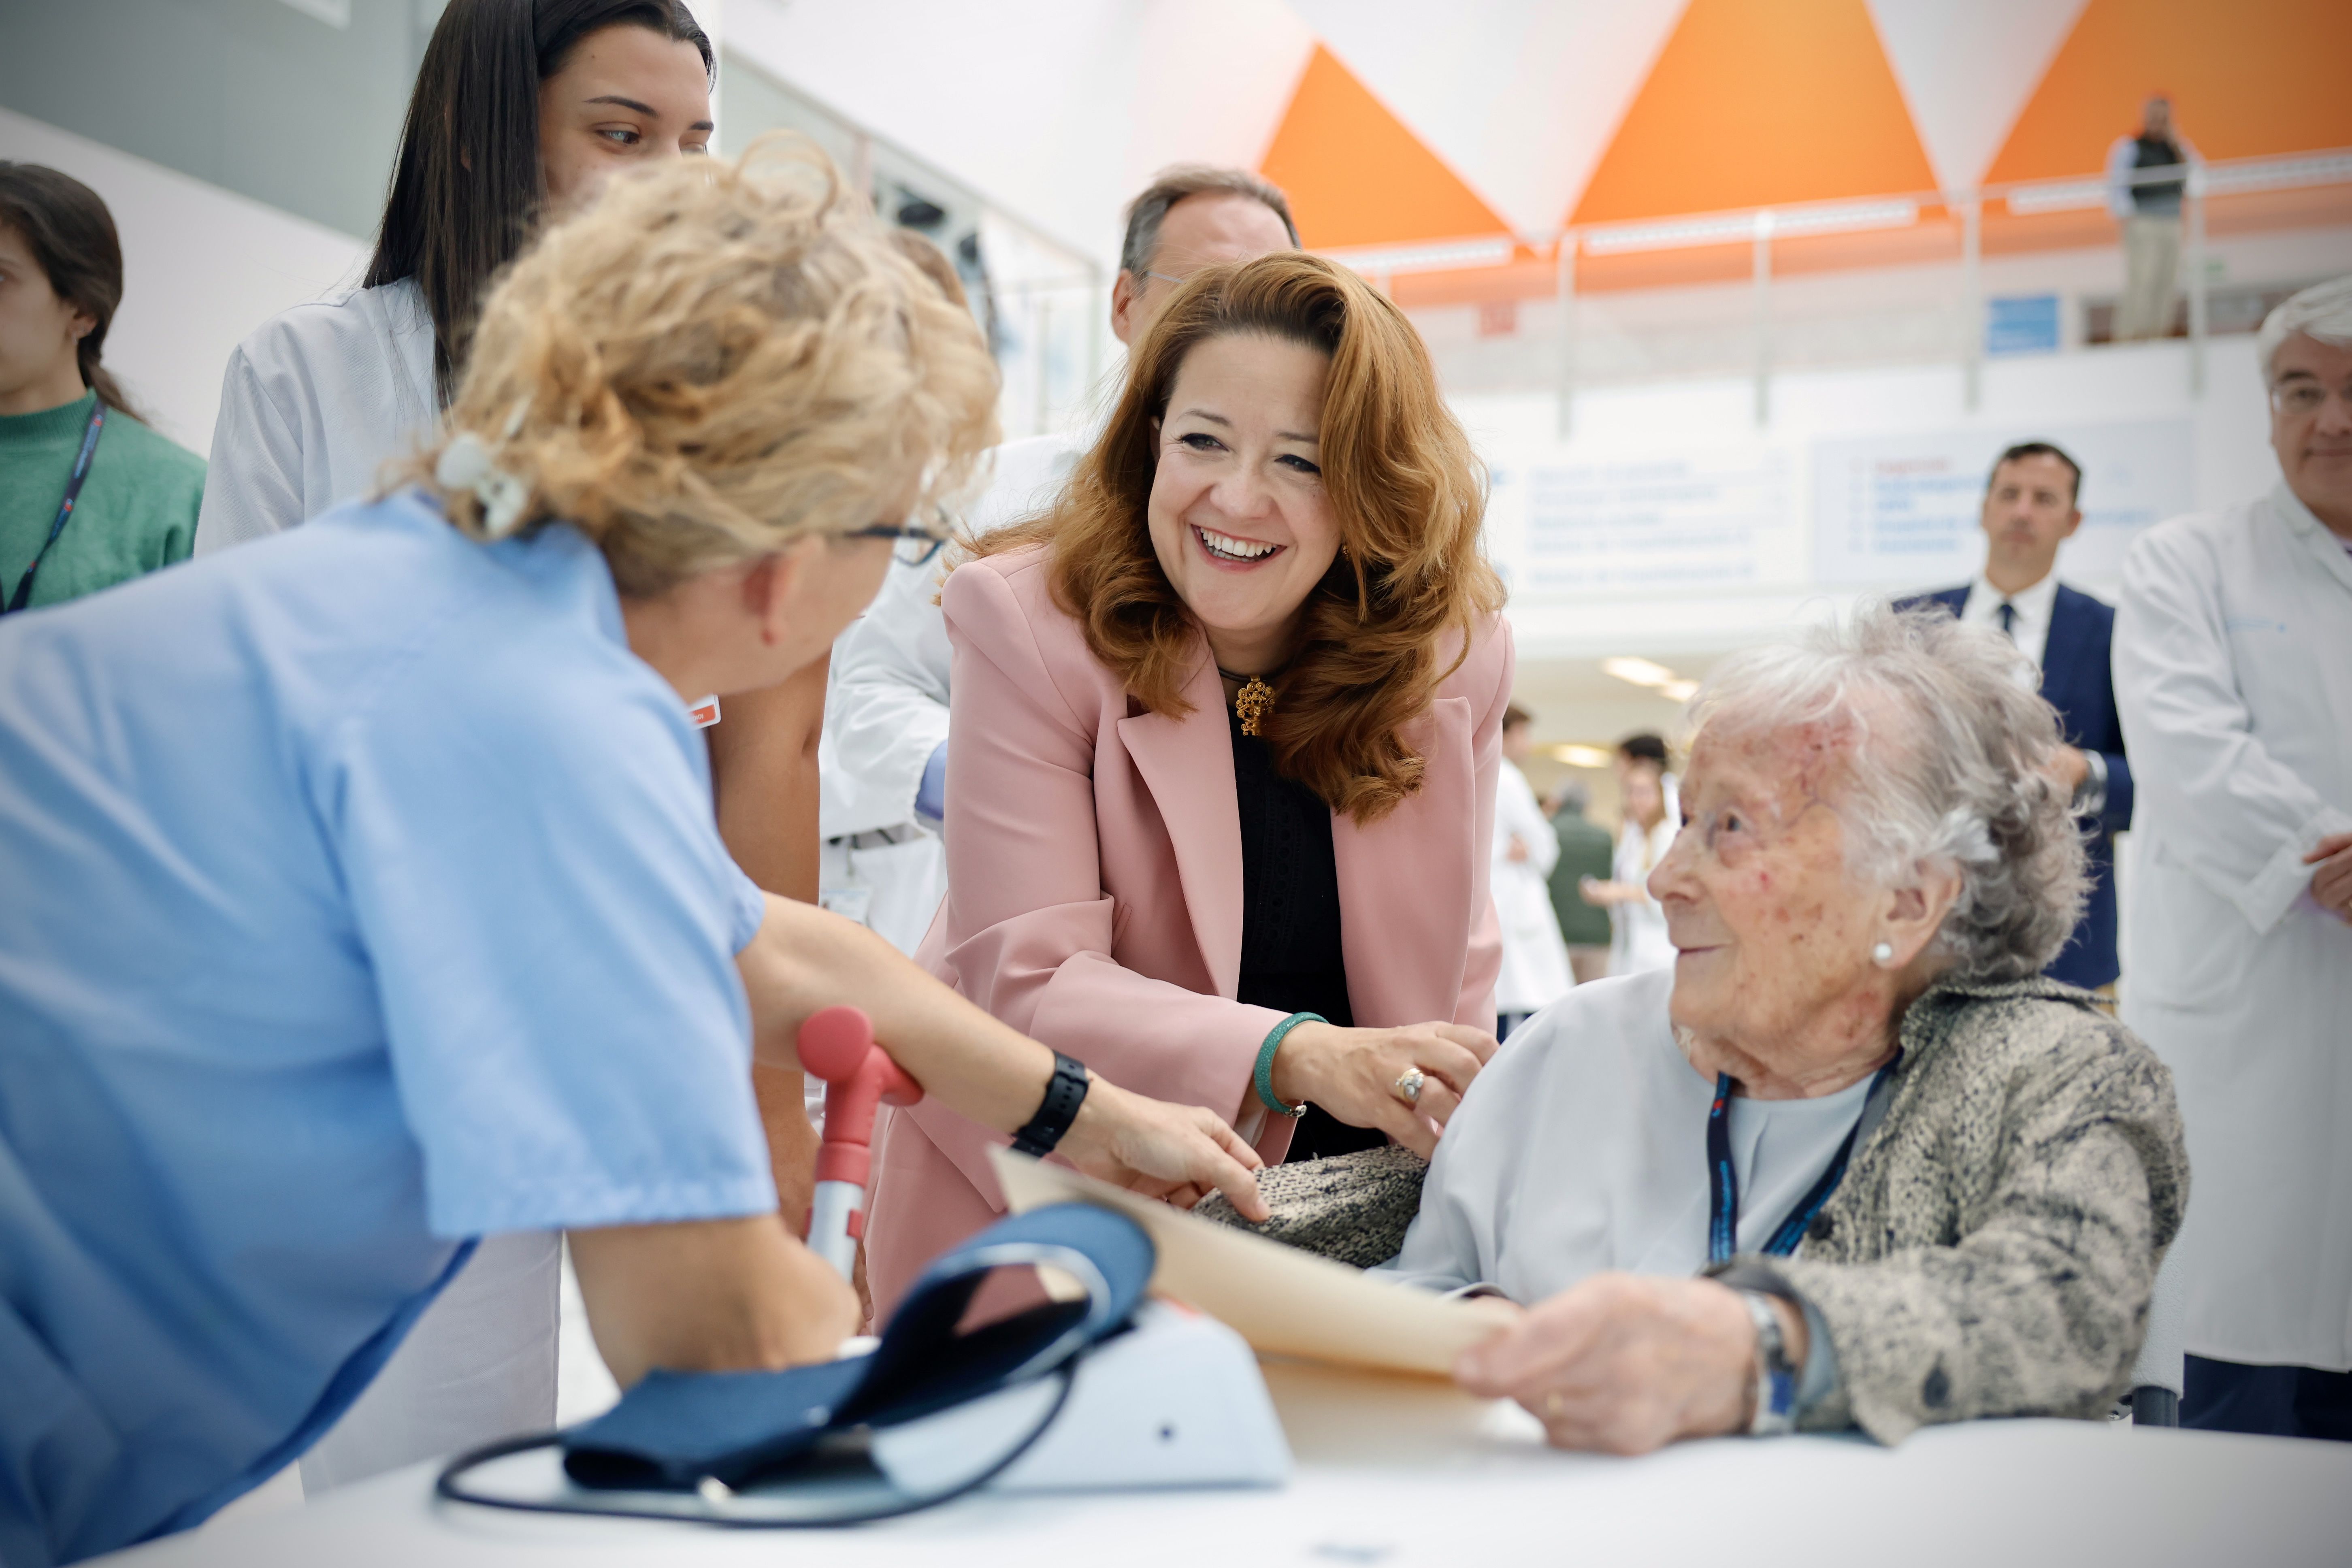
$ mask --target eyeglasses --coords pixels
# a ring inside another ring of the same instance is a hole
[[[1173,285],[1180,286],[1189,279],[1153,270],[1144,273],[1145,278],[1166,281]]]
[[[902,564],[918,567],[926,564],[935,558],[949,541],[948,533],[929,529],[901,525],[876,524],[845,531],[837,537],[847,539],[876,538],[893,540],[893,559]]]
[[[2271,388],[2270,396],[2273,408],[2282,415],[2292,416],[2308,416],[2319,410],[2332,395],[2339,396],[2352,407],[2352,383],[2339,392],[2334,391],[2315,380],[2302,379]]]

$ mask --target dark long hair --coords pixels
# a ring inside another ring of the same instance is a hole
[[[57,297],[95,318],[95,326],[79,342],[78,360],[82,380],[110,409],[144,420],[101,363],[103,343],[123,291],[122,257],[116,227],[105,202],[89,187],[57,170],[32,163],[0,161],[0,224],[20,232]]]
[[[415,278],[435,325],[436,384],[445,403],[453,391],[479,302],[493,275],[517,254],[530,232],[542,198],[539,132],[539,83],[560,70],[583,38],[611,25],[636,26],[698,47],[709,70],[715,65],[709,42],[681,0],[450,0],[428,43],[406,117],[378,242],[363,282],[372,287]]]

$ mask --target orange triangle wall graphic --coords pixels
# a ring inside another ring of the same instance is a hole
[[[1574,210],[1575,224],[1639,219],[1778,204],[1935,189],[1936,179],[1864,0],[1692,0],[1622,121]]]
[[[2137,130],[2144,100],[2159,90],[2173,98],[2176,123],[2200,153],[2210,158],[2250,157],[2352,146],[2352,94],[2345,89],[2345,71],[2352,58],[2352,5],[2343,0],[2235,0],[2219,6],[2208,0],[2090,0],[2025,107],[1987,175],[1988,182],[2074,176],[2099,172],[2114,138]]]
[[[1508,226],[1325,47],[1318,43],[1262,163],[1261,173],[1286,191],[1303,242],[1310,247],[1342,247],[1394,244],[1508,233]]]

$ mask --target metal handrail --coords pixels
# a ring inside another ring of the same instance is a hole
[[[1558,350],[1559,435],[1565,439],[1570,431],[1575,387],[1575,276],[1579,254],[1596,257],[1747,242],[1752,252],[1755,421],[1769,424],[1771,367],[1771,245],[1776,238],[1912,227],[1935,208],[1960,219],[1967,330],[1962,353],[1966,406],[1979,407],[1981,394],[1982,226],[1986,203],[1996,201],[2019,216],[2108,205],[2115,182],[2103,173],[2096,176],[2006,182],[1953,190],[1921,191],[1836,201],[1774,205],[1604,225],[1566,226],[1547,235],[1477,236],[1386,247],[1324,249],[1321,253],[1370,276],[1385,292],[1397,274],[1503,266],[1528,254],[1551,253],[1560,303]],[[2352,149],[2328,149],[2283,157],[2208,160],[2136,170],[2123,178],[2130,185],[2182,183],[2189,301],[2191,393],[2201,396],[2205,386],[2208,319],[2205,205],[2210,196],[2352,182]]]

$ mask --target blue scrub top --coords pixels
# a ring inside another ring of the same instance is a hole
[[[289,533],[0,625],[0,1563],[68,1561],[194,1523],[295,1457],[353,1399],[481,1234],[763,1214],[776,1203],[749,1080],[749,1011],[731,957],[756,932],[763,907],[717,837],[705,753],[676,692],[628,649],[613,579],[593,544],[562,524],[485,547],[415,494],[340,510]]]

